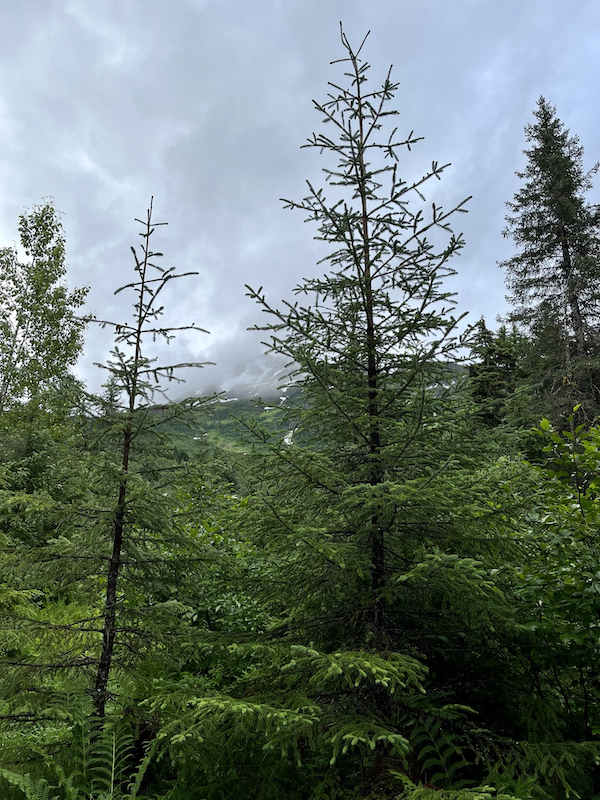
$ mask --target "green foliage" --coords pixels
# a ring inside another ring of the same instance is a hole
[[[594,209],[582,199],[590,178],[581,172],[581,150],[542,100],[533,124],[525,189],[515,197],[508,230],[524,251],[507,265],[528,338],[513,330],[490,331],[482,320],[470,329],[470,377],[455,358],[457,321],[446,282],[463,241],[449,229],[450,211],[422,206],[424,186],[444,170],[434,162],[422,178],[408,183],[399,174],[399,154],[419,140],[397,135],[389,105],[397,88],[388,72],[380,89],[368,90],[368,66],[341,33],[348,86],[332,84],[328,101],[316,105],[333,134],[314,134],[307,143],[335,159],[325,168],[330,196],[310,184],[307,198],[286,205],[303,210],[330,248],[326,275],[299,284],[299,301],[276,309],[260,290],[248,290],[267,313],[268,347],[291,360],[286,400],[275,408],[244,401],[169,403],[162,394],[179,366],[153,359],[148,340],[171,338],[175,331],[161,326],[162,298],[177,273],[160,268],[150,242],[155,226],[149,209],[134,262],[133,299],[132,321],[113,323],[115,338],[104,396],[92,398],[73,380],[55,381],[59,361],[50,354],[46,374],[23,344],[23,383],[17,385],[0,349],[0,380],[8,387],[0,423],[0,790],[6,800],[190,800],[382,800],[591,800],[599,794],[600,697],[596,668],[600,657],[600,429],[579,424],[576,407],[564,433],[552,425],[553,406],[534,433],[522,429],[534,394],[544,399],[544,370],[574,382],[593,356],[582,351],[576,311],[587,317],[584,340],[596,323]],[[73,315],[81,296],[53,291],[64,274],[64,242],[53,208],[44,206],[22,221],[22,238],[34,265],[49,264],[43,314],[71,331],[60,370],[73,364],[83,323]],[[4,275],[26,275],[13,251],[2,251]],[[514,443],[536,439],[535,463],[523,463]],[[563,280],[561,300],[543,293],[553,274]],[[9,347],[17,312],[8,311],[2,330]]]
[[[472,788],[441,790],[430,784],[416,784],[401,773],[393,773],[395,777],[401,782],[404,788],[403,792],[398,796],[399,800],[523,800],[528,796],[520,794],[517,795],[500,791],[493,785],[483,785]]]
[[[30,774],[22,775],[5,770],[0,770],[0,776],[9,786],[18,788],[28,800],[61,800],[60,795],[50,795],[50,787],[47,782],[43,779],[34,780]]]
[[[141,785],[153,754],[153,747],[149,748],[135,769],[133,756],[135,741],[132,732],[122,723],[109,722],[104,724],[88,719],[80,719],[73,729],[68,751],[67,758],[56,757],[49,760],[48,770],[55,775],[51,784],[43,777],[35,779],[29,774],[22,774],[0,769],[0,776],[11,786],[18,788],[28,800],[127,800],[138,797]],[[59,794],[49,794],[57,790]]]
[[[577,741],[593,739],[597,734],[597,720],[600,709],[594,664],[600,655],[597,623],[600,606],[599,540],[597,535],[599,514],[597,474],[600,464],[600,433],[596,427],[573,426],[572,431],[558,433],[547,420],[542,420],[538,433],[546,443],[547,464],[533,469],[539,483],[529,504],[523,536],[524,560],[516,569],[515,592],[522,604],[527,626],[532,633],[527,658],[530,681],[535,684],[540,706],[529,722],[530,730],[543,740],[550,733]]]
[[[520,252],[500,264],[506,271],[506,281],[515,309],[508,318],[520,325],[532,338],[532,350],[528,355],[530,375],[544,399],[546,414],[551,402],[555,421],[562,414],[567,415],[575,403],[582,402],[590,420],[598,413],[596,337],[600,311],[600,216],[598,207],[586,202],[585,193],[592,187],[592,177],[598,169],[598,163],[586,174],[583,168],[583,149],[558,118],[554,107],[540,96],[534,122],[525,127],[526,138],[530,146],[525,152],[527,163],[524,171],[516,173],[525,182],[508,206],[507,227],[503,234],[513,239]]]
[[[184,784],[210,796],[275,796],[284,789],[292,797],[319,796],[317,787],[326,785],[334,775],[341,797],[348,788],[349,775],[356,771],[355,765],[367,764],[375,753],[387,753],[390,758],[405,760],[409,742],[399,729],[392,730],[381,717],[372,716],[368,704],[356,702],[357,689],[398,702],[411,702],[416,693],[420,697],[425,670],[415,659],[392,653],[386,657],[366,652],[324,653],[308,646],[275,644],[264,646],[253,644],[228,646],[221,662],[238,677],[228,684],[231,694],[224,694],[208,679],[187,675],[176,681],[157,681],[151,710],[164,720],[158,738],[160,751],[169,753]]]
[[[69,292],[63,281],[66,274],[65,257],[65,241],[60,217],[49,200],[20,217],[19,225],[20,243],[30,261],[20,262],[16,247],[0,248],[0,415],[16,403],[41,396],[53,382],[61,381],[76,362],[83,343],[83,332],[90,318],[77,316],[77,310],[84,304],[87,294],[87,287]]]
[[[469,373],[471,389],[480,417],[485,424],[491,427],[500,425],[506,418],[508,409],[507,405],[515,390],[517,374],[520,339],[514,329],[509,333],[505,326],[501,326],[497,333],[490,331],[482,317],[468,332],[463,343],[470,345],[473,362],[469,366]]]

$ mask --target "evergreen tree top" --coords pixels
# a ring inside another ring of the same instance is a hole
[[[543,245],[552,244],[552,235],[557,224],[564,224],[570,233],[582,233],[590,216],[598,215],[598,207],[586,203],[585,194],[592,186],[592,177],[599,170],[600,162],[595,164],[588,172],[584,171],[583,160],[584,150],[577,135],[572,135],[556,114],[556,108],[541,95],[534,112],[535,122],[525,125],[525,137],[530,146],[523,151],[529,160],[524,170],[516,171],[516,175],[526,182],[516,194],[514,200],[506,203],[512,214],[506,216],[507,226],[503,232],[505,236],[513,238],[516,244],[530,248],[541,254]]]

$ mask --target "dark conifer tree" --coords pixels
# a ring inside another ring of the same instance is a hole
[[[502,423],[507,413],[507,402],[514,392],[517,373],[519,338],[515,330],[510,331],[502,324],[497,332],[489,330],[483,316],[470,331],[468,342],[471,348],[471,355],[475,360],[469,367],[472,395],[477,405],[480,417],[487,426],[494,427]]]
[[[525,126],[526,139],[530,146],[524,152],[528,159],[525,169],[516,173],[524,182],[512,201],[507,203],[509,210],[504,235],[512,239],[519,249],[518,253],[500,264],[505,270],[510,302],[516,307],[508,318],[520,325],[540,346],[539,358],[533,360],[532,375],[546,398],[552,394],[562,397],[556,406],[556,411],[567,412],[575,402],[587,401],[588,413],[598,413],[600,394],[593,356],[598,343],[600,315],[600,207],[587,202],[585,195],[592,185],[592,177],[598,169],[598,163],[587,173],[583,166],[583,148],[556,115],[556,109],[541,96],[534,114],[535,121]]]

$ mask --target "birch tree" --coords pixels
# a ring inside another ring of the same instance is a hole
[[[84,305],[88,291],[87,286],[70,291],[66,285],[65,238],[60,216],[51,202],[47,201],[21,216],[19,222],[20,243],[28,260],[21,261],[16,246],[0,248],[0,415],[18,401],[26,401],[38,396],[54,379],[62,377],[75,365],[83,344],[83,334],[89,318],[79,314],[79,309]]]

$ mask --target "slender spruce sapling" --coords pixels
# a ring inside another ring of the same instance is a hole
[[[131,248],[134,258],[135,280],[117,289],[116,293],[126,290],[134,291],[133,318],[132,322],[116,323],[103,320],[99,324],[112,326],[115,331],[115,347],[110,361],[104,366],[110,374],[111,406],[117,405],[117,414],[108,416],[118,437],[121,464],[117,479],[115,507],[112,513],[111,534],[112,551],[107,566],[102,631],[102,643],[94,687],[94,704],[96,715],[102,719],[105,712],[118,632],[119,588],[127,537],[138,523],[132,512],[132,460],[138,440],[158,425],[182,416],[203,400],[192,400],[177,404],[155,402],[156,393],[164,395],[164,382],[180,381],[175,371],[185,367],[201,367],[202,363],[159,364],[145,353],[148,339],[170,342],[177,331],[190,330],[205,331],[194,324],[174,327],[160,325],[159,320],[164,310],[160,302],[163,291],[176,279],[198,273],[192,272],[176,273],[174,268],[164,269],[155,262],[162,254],[152,249],[151,238],[156,228],[167,223],[153,223],[151,202],[145,220],[135,220],[143,226],[140,249]],[[124,400],[120,404],[116,399],[119,393]]]

